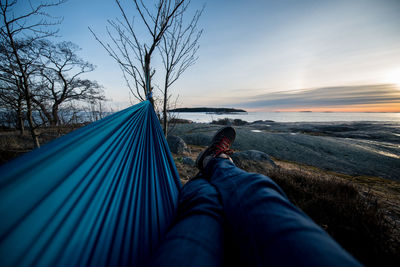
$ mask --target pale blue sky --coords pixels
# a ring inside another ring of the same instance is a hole
[[[400,74],[400,0],[277,0],[273,1],[261,0],[192,0],[191,10],[207,5],[199,24],[205,30],[200,42],[199,61],[185,73],[172,89],[175,95],[179,95],[179,106],[242,106],[250,107],[247,101],[281,91],[289,92],[310,88],[363,85],[382,83],[394,83]],[[53,9],[54,13],[63,16],[64,20],[60,28],[60,40],[72,41],[82,47],[81,56],[97,66],[96,70],[88,76],[102,84],[105,88],[106,96],[113,100],[115,107],[122,108],[129,105],[129,94],[118,66],[94,39],[87,27],[90,26],[99,36],[104,36],[107,19],[113,19],[120,16],[116,5],[113,0],[69,0],[65,5]],[[120,0],[129,4],[131,0]]]

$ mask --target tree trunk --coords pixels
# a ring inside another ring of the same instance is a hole
[[[26,95],[27,113],[27,118],[30,130],[30,131],[34,145],[35,148],[39,148],[40,146],[38,136],[36,133],[32,115],[32,108],[29,91],[26,90]]]
[[[24,120],[22,112],[22,105],[20,101],[18,102],[17,113],[17,125],[16,125],[18,130],[20,131],[20,135],[25,135]]]
[[[47,110],[44,104],[41,102],[33,98],[32,101],[39,107],[41,111],[40,114],[41,118],[44,123],[49,123],[51,126],[53,118],[49,112]],[[43,116],[44,114],[44,118]]]
[[[52,115],[51,126],[57,126],[59,124],[58,109],[58,105],[53,105],[52,110]]]
[[[22,116],[18,115],[18,126],[17,130],[18,128],[20,132],[20,135],[24,135],[25,133],[24,120]]]
[[[146,91],[146,99],[148,99],[153,106],[154,109],[154,100],[152,95],[151,78],[150,67],[151,55],[146,52],[145,59],[145,67]]]
[[[27,118],[33,143],[35,148],[39,148],[40,146],[39,140],[35,130],[35,127],[33,119],[32,110],[31,96],[29,88],[28,79],[23,71],[23,68],[21,62],[15,49],[14,49],[17,60],[17,62],[22,74],[23,84],[24,93],[27,109]]]
[[[165,81],[164,93],[163,110],[163,129],[165,137],[167,137],[168,130],[168,126],[167,109],[167,105],[168,91],[167,93],[168,87],[168,78],[166,78]]]
[[[30,131],[32,138],[33,143],[35,148],[39,148],[40,146],[38,136],[35,130],[35,127],[33,119],[32,110],[31,94],[30,93],[28,79],[25,73],[21,71],[22,72],[23,84],[22,82],[23,86],[24,93],[27,109],[27,118]],[[17,61],[19,66],[21,70],[23,70],[19,57],[17,57]],[[15,55],[17,56],[17,54],[15,51]]]

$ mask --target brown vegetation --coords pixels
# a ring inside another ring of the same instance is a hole
[[[399,245],[400,237],[396,227],[400,215],[383,203],[386,200],[364,185],[356,183],[351,179],[346,179],[340,175],[329,174],[321,171],[310,171],[303,168],[286,168],[292,164],[282,163],[279,170],[265,172],[284,189],[290,200],[304,211],[346,249],[364,264],[370,266],[386,266],[397,265],[400,261],[400,249]],[[394,198],[389,193],[385,198]],[[400,203],[398,198],[396,203]]]
[[[0,133],[0,164],[3,164],[9,161],[18,156],[30,151],[35,147],[30,136],[26,134],[21,135],[18,130],[12,129],[5,130],[3,129]],[[38,132],[38,139],[41,144],[44,144],[54,139],[70,132],[78,128],[83,126],[85,124],[77,124],[75,125],[64,126],[50,127],[44,127],[40,129],[40,132]]]

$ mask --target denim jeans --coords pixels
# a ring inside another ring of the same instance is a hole
[[[358,262],[342,248],[323,230],[306,215],[289,201],[280,187],[268,177],[260,174],[246,172],[238,168],[229,159],[215,158],[210,161],[201,175],[190,181],[183,187],[180,197],[177,218],[152,256],[151,265],[156,266],[294,266],[361,266]]]

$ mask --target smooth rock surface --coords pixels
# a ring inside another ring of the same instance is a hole
[[[392,122],[353,122],[277,123],[260,122],[255,124],[243,126],[235,126],[237,133],[236,139],[232,146],[234,150],[244,151],[257,149],[275,158],[313,166],[330,171],[359,176],[375,176],[400,181],[400,123]],[[222,126],[206,124],[195,123],[177,125],[174,130],[174,134],[183,138],[187,144],[202,146],[208,146],[213,136]]]

